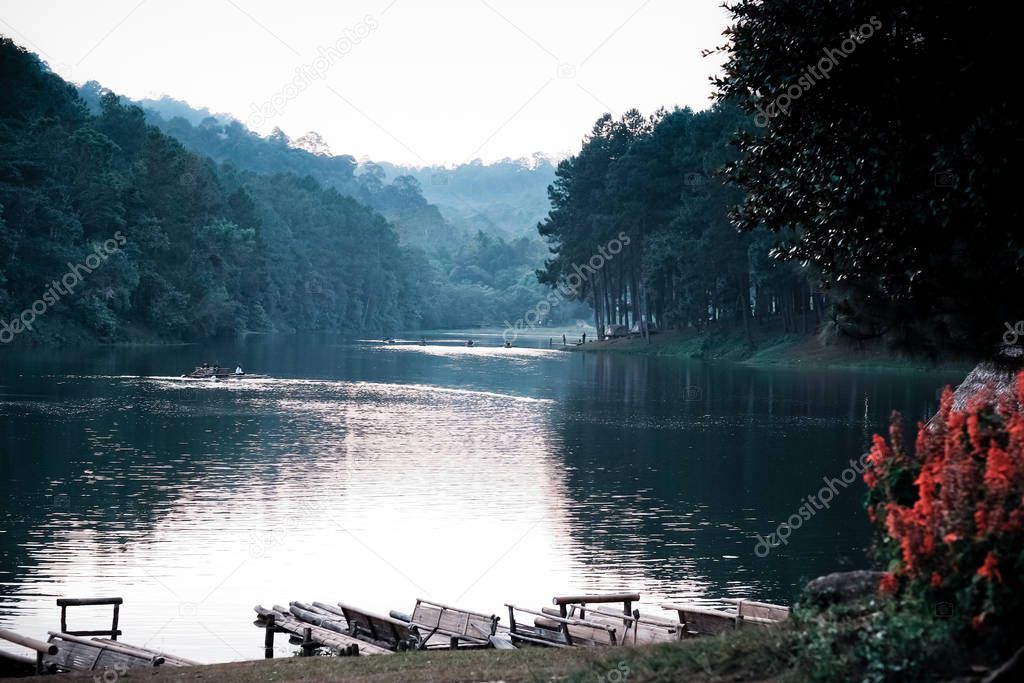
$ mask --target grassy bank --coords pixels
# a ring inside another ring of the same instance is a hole
[[[232,683],[255,681],[286,683],[293,681],[345,683],[359,681],[378,683],[464,681],[502,681],[506,683],[552,681],[571,683],[659,683],[671,681],[766,681],[792,677],[790,652],[793,634],[787,627],[767,629],[746,629],[721,637],[697,639],[675,644],[639,648],[561,649],[530,648],[511,651],[492,650],[419,652],[386,656],[345,658],[329,657],[297,658],[241,662],[180,669],[132,670],[117,679],[166,683],[205,680]],[[92,681],[94,674],[67,676],[68,681]]]
[[[860,347],[837,341],[826,343],[819,336],[788,333],[759,331],[754,334],[752,345],[741,331],[718,331],[701,334],[686,332],[668,331],[650,336],[650,342],[639,338],[620,338],[571,347],[573,350],[591,353],[605,352],[735,362],[758,366],[873,368],[911,370],[923,370],[935,368],[935,364],[920,359],[901,356],[877,347]],[[943,361],[941,368],[968,370],[974,365],[966,361]]]

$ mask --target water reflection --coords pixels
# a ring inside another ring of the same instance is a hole
[[[667,598],[715,599],[733,594],[787,600],[805,576],[862,563],[867,531],[860,509],[861,491],[849,490],[767,558],[755,557],[753,536],[768,532],[865,447],[867,434],[883,427],[887,408],[900,405],[911,414],[935,409],[934,377],[794,372],[531,349],[435,344],[353,345],[315,338],[249,340],[200,354],[239,363],[271,377],[228,382],[184,381],[175,375],[198,354],[175,349],[118,349],[58,355],[6,356],[0,375],[0,440],[5,501],[0,547],[0,624],[39,636],[57,625],[56,596],[122,595],[124,639],[207,661],[259,657],[260,635],[251,625],[251,605],[301,599],[344,600],[379,611],[409,609],[417,596],[499,613],[506,600],[539,607],[560,591],[640,589],[649,604]],[[106,617],[83,613],[82,619],[101,624]]]

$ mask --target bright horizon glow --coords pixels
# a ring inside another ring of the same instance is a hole
[[[710,76],[720,71],[721,55],[703,58],[700,51],[721,45],[728,17],[718,0],[633,0],[626,2],[455,0],[428,3],[409,0],[356,1],[341,3],[297,1],[285,6],[266,0],[188,0],[172,4],[151,0],[110,0],[90,4],[42,0],[0,0],[0,33],[39,55],[57,75],[79,84],[92,80],[130,99],[170,97],[234,117],[264,136],[278,126],[293,140],[312,130],[319,133],[334,153],[407,165],[456,165],[477,159],[528,158],[536,153],[557,158],[577,152],[586,133],[605,111],[617,116],[634,107],[648,114],[660,107],[706,109],[710,104]],[[299,92],[287,88],[296,78],[309,84]],[[275,98],[276,112],[259,108]]]

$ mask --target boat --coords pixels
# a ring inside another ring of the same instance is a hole
[[[467,340],[465,345],[468,347],[472,347],[474,346],[474,342],[472,339],[468,339],[470,340]]]
[[[181,376],[185,378],[202,379],[216,379],[239,378],[244,377],[245,373],[239,365],[233,370],[216,364],[204,363],[197,366],[189,373]]]

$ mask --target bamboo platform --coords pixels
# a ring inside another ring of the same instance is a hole
[[[276,605],[271,610],[258,605],[254,608],[257,614],[257,625],[265,629],[265,658],[272,658],[274,637],[275,632],[288,633],[300,648],[303,655],[312,655],[317,648],[325,648],[340,656],[392,654],[392,651],[357,638],[348,634],[348,626],[344,619],[321,610],[308,610],[293,604],[294,610]]]
[[[96,671],[122,672],[130,669],[162,666],[179,667],[195,666],[200,663],[181,657],[117,641],[121,632],[118,628],[119,609],[123,601],[119,596],[114,598],[58,599],[57,604],[61,609],[60,630],[48,632],[48,641],[37,640],[0,628],[0,638],[33,651],[35,658],[11,653],[0,653],[0,675],[22,675]],[[113,617],[110,629],[88,630],[69,630],[67,624],[67,609],[71,607],[109,605],[113,607]],[[87,638],[83,636],[109,636]]]

